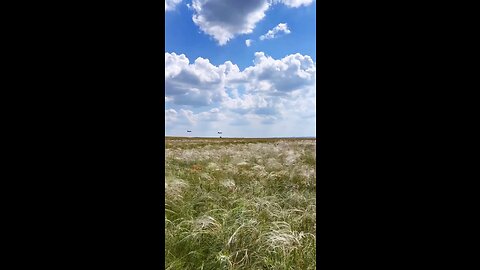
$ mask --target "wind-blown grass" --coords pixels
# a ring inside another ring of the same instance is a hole
[[[173,138],[166,140],[165,159],[165,269],[315,269],[316,231],[316,207],[315,140],[295,140],[277,139],[265,140],[185,139]]]

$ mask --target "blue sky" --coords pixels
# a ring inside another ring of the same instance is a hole
[[[256,137],[315,136],[316,116],[316,17],[315,0],[165,0],[165,88],[165,135],[178,136],[217,136],[217,131],[222,130],[224,137]],[[193,132],[187,133],[187,129]]]

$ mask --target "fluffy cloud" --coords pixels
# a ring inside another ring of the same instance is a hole
[[[202,31],[211,36],[217,41],[219,45],[224,45],[235,36],[241,34],[247,34],[252,32],[257,22],[264,18],[266,10],[269,8],[270,4],[268,0],[193,0],[191,5],[194,11],[194,14],[192,18],[194,22]]]
[[[285,23],[279,23],[278,25],[271,30],[270,30],[265,34],[261,36],[260,35],[260,40],[271,39],[275,38],[277,33],[282,32],[283,32],[286,34],[288,34],[292,32],[288,29],[288,25]]]
[[[186,56],[173,53],[165,53],[165,76],[166,100],[180,105],[205,106],[220,103],[228,99],[228,89],[234,94],[238,95],[238,91],[233,91],[241,86],[249,93],[279,96],[302,90],[314,85],[316,81],[316,67],[312,58],[308,55],[292,54],[280,59],[274,59],[262,52],[256,52],[253,65],[240,72],[238,66],[229,61],[217,66],[210,63],[208,59],[198,58],[191,64]]]
[[[191,5],[187,4],[189,8],[194,11],[192,18],[193,22],[205,33],[215,39],[219,45],[224,45],[230,40],[239,35],[252,33],[257,23],[265,17],[265,14],[271,5],[279,3],[283,4],[291,8],[296,8],[302,6],[309,6],[314,0],[193,0]],[[178,2],[182,0],[171,0],[171,2]],[[166,0],[166,11],[168,1]]]
[[[264,92],[273,95],[280,95],[291,92],[304,89],[306,87],[315,85],[316,79],[316,66],[311,57],[307,55],[295,54],[289,55],[281,59],[274,59],[271,57],[266,55],[262,52],[257,52],[255,55],[254,66],[247,67],[243,72],[246,79],[247,90],[248,89],[253,92]]]
[[[224,89],[226,78],[231,73],[239,73],[238,67],[230,62],[224,64],[217,67],[211,64],[208,59],[204,59],[200,57],[196,59],[194,63],[190,64],[188,59],[184,54],[179,55],[172,53],[165,53],[165,80],[166,96],[173,102],[180,105],[186,105],[205,106],[220,102],[225,95]]]
[[[203,127],[227,121],[232,125],[240,126],[255,123],[259,125],[271,124],[283,121],[295,121],[299,119],[315,118],[316,65],[311,57],[307,55],[295,54],[288,55],[280,59],[275,59],[262,52],[256,52],[254,64],[241,71],[238,67],[229,61],[217,66],[210,63],[208,59],[197,58],[192,64],[185,55],[178,55],[174,53],[165,53],[165,81],[166,91],[165,102],[176,109],[165,109],[165,120],[170,128],[175,125],[184,127],[199,125]]]
[[[177,4],[178,4],[183,0],[165,0],[165,13],[168,10],[173,10]]]
[[[246,42],[245,43],[247,47],[251,47],[250,46],[253,41],[254,40],[248,39],[244,41]]]

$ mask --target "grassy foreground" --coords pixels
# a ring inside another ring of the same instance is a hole
[[[316,194],[315,157],[316,141],[312,139],[197,139],[166,137],[165,164],[165,269],[315,269],[316,239]]]

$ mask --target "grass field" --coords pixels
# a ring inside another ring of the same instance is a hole
[[[191,138],[165,137],[165,269],[316,269],[316,186],[315,162],[316,139],[267,139]]]

